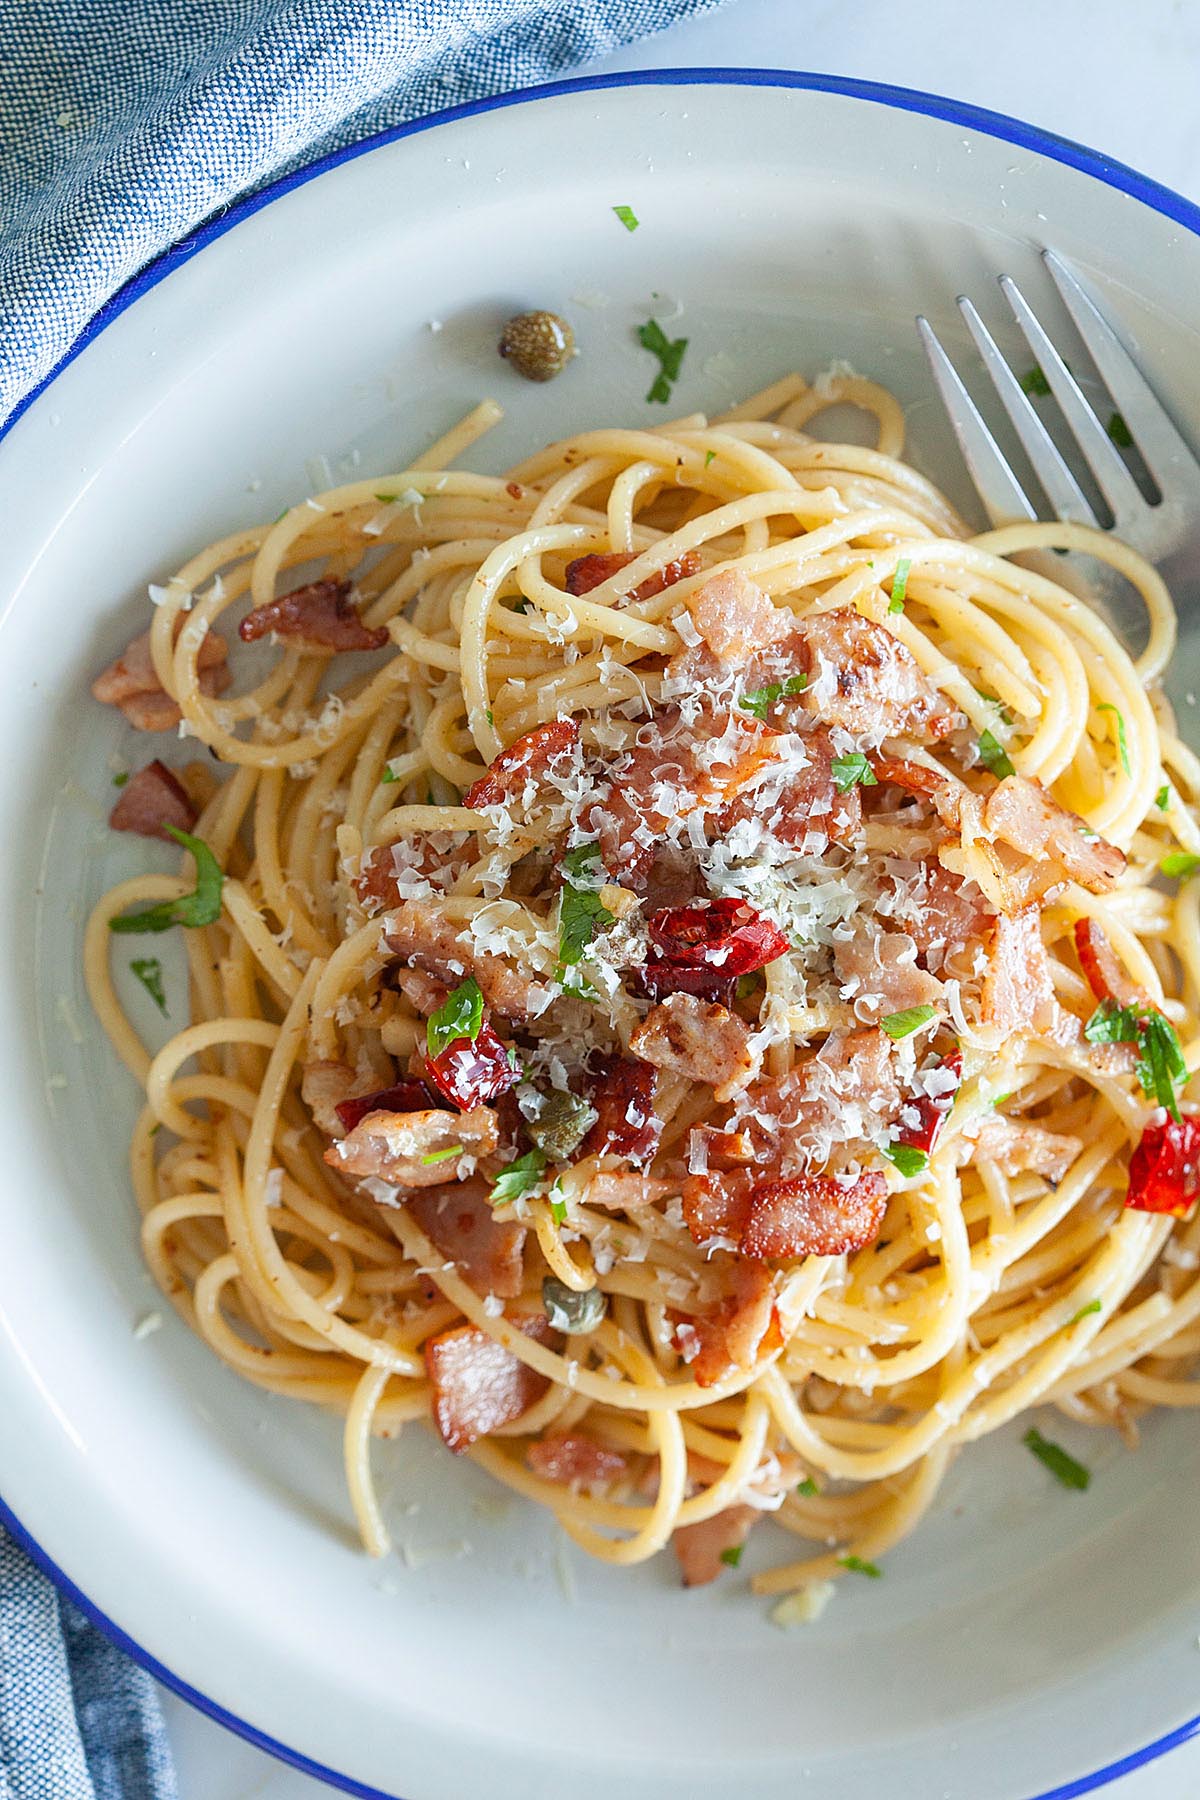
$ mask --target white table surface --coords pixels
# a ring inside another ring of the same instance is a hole
[[[1195,0],[733,0],[718,14],[682,25],[593,67],[618,70],[701,64],[787,67],[863,77],[929,90],[1016,115],[1108,152],[1200,201],[1200,7]],[[330,1790],[269,1758],[164,1692],[164,1706],[178,1764],[182,1800],[316,1800]],[[1190,1800],[1200,1793],[1200,1738],[1104,1790],[1116,1800]],[[487,1800],[482,1778],[478,1792],[461,1800]]]

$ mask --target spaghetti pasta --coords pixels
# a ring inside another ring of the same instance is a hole
[[[1200,1298],[1190,1073],[1200,1052],[1200,880],[1158,878],[1165,853],[1200,856],[1200,764],[1177,737],[1160,681],[1174,642],[1173,606],[1156,572],[1120,543],[1073,525],[1021,525],[972,537],[945,499],[903,460],[903,412],[862,378],[789,376],[720,419],[581,433],[495,478],[450,467],[499,415],[487,404],[406,470],[333,490],[196,554],[156,597],[140,688],[228,771],[182,770],[187,868],[210,852],[221,872],[218,911],[180,915],[190,879],[147,874],[109,892],[89,922],[83,955],[94,1009],[145,1097],[131,1149],[147,1264],[186,1322],[238,1373],[270,1390],[343,1411],[349,1495],[368,1551],[388,1547],[370,1472],[370,1444],[423,1420],[609,1563],[639,1563],[675,1538],[686,1580],[708,1580],[764,1512],[816,1550],[754,1576],[756,1591],[782,1594],[873,1562],[920,1520],[955,1450],[1043,1402],[1132,1439],[1143,1408],[1195,1404]],[[193,1021],[151,1057],[118,1002],[109,959],[146,905],[184,919]],[[1150,630],[1136,659],[1034,551],[1083,550],[1110,563],[1141,592]],[[279,642],[233,695],[216,634],[249,606]],[[837,403],[875,416],[876,448],[818,441],[806,428]],[[117,820],[164,836],[148,780]],[[106,671],[101,698],[133,692]]]

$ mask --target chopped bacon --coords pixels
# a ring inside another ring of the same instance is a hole
[[[575,720],[559,718],[540,725],[518,738],[495,757],[484,774],[475,781],[463,796],[463,806],[478,809],[503,804],[522,795],[527,782],[536,781],[548,772],[559,758],[572,757],[580,741],[579,726]]]
[[[1041,1176],[1054,1186],[1061,1181],[1083,1148],[1082,1140],[1068,1134],[1053,1132],[1025,1121],[994,1118],[983,1124],[974,1141],[962,1140],[963,1160],[975,1157],[994,1163],[1003,1174],[1014,1177],[1027,1172]]]
[[[940,962],[966,947],[982,942],[996,919],[995,910],[975,882],[946,869],[934,858],[922,862],[922,884],[913,894],[903,894],[891,918],[914,939],[920,958]]]
[[[1064,1012],[1057,1001],[1041,930],[1039,908],[1035,905],[1021,909],[1015,916],[1001,915],[997,918],[988,969],[981,988],[981,1013],[984,1021],[1009,1032],[1024,1031],[1057,1038],[1063,1037],[1065,1021],[1071,1019],[1078,1035],[1078,1021]]]
[[[647,913],[688,904],[697,899],[708,897],[709,891],[695,853],[679,846],[660,844],[654,847],[641,876],[640,890]]]
[[[924,1092],[907,1097],[904,1111],[914,1110],[918,1117],[914,1123],[902,1125],[897,1134],[896,1142],[931,1155],[953,1105],[963,1074],[963,1059],[961,1050],[957,1048],[943,1057],[937,1067],[946,1072],[947,1081],[953,1078],[953,1085],[934,1095]]]
[[[930,802],[938,816],[950,829],[957,831],[961,823],[961,807],[964,785],[947,772],[912,760],[896,758],[877,753],[869,757],[870,766],[880,786],[896,786],[910,794]]]
[[[688,598],[687,607],[696,628],[705,645],[722,664],[737,663],[753,651],[765,649],[792,628],[794,621],[790,612],[775,605],[768,596],[739,570],[731,569],[716,573]]]
[[[436,901],[408,900],[392,911],[386,923],[385,946],[403,961],[455,987],[469,973],[475,976],[488,1006],[507,1018],[522,1019],[542,1012],[554,996],[553,989],[522,973],[513,960],[474,949],[468,935],[447,918]]]
[[[131,725],[142,731],[167,731],[176,728],[182,716],[179,706],[163,688],[153,663],[149,630],[135,637],[117,659],[93,681],[91,691],[98,702],[117,705]],[[224,692],[233,678],[226,665],[227,647],[223,638],[217,631],[208,631],[202,639],[197,656],[198,684],[202,693],[211,697]],[[184,617],[181,612],[174,627],[176,640],[183,627]]]
[[[249,643],[269,635],[300,644],[310,650],[351,651],[377,651],[391,642],[387,628],[366,628],[350,598],[351,582],[323,577],[248,612],[239,625],[239,637]]]
[[[784,1076],[754,1082],[739,1098],[741,1123],[755,1145],[760,1166],[784,1174],[808,1172],[805,1164],[812,1151],[822,1165],[837,1146],[875,1137],[896,1119],[903,1101],[896,1077],[892,1041],[877,1028],[829,1035],[817,1054],[806,1057]]]
[[[444,887],[467,867],[470,855],[465,846],[465,834],[451,834],[454,840],[447,849],[443,837],[436,844],[428,836],[404,841],[402,860],[398,860],[401,848],[397,843],[378,846],[363,856],[359,872],[352,881],[360,903],[370,912],[396,908],[405,903],[405,886],[411,894],[411,882],[423,877],[434,885]]]
[[[421,1017],[428,1018],[443,1005],[450,991],[444,982],[420,969],[411,967],[396,970],[392,978],[395,987]]]
[[[625,1211],[652,1204],[678,1190],[678,1183],[633,1172],[611,1172],[601,1171],[590,1178],[584,1195],[587,1205]]]
[[[761,1513],[751,1505],[738,1503],[706,1519],[676,1528],[671,1540],[680,1566],[683,1585],[689,1587],[709,1584],[719,1576],[726,1564],[723,1560],[726,1554],[741,1548]]]
[[[526,1452],[526,1461],[529,1468],[542,1479],[561,1484],[586,1488],[602,1486],[626,1473],[628,1465],[621,1453],[582,1433],[559,1432],[531,1443]]]
[[[585,595],[618,573],[641,553],[590,553],[567,564],[565,580],[566,593],[575,597]],[[700,568],[700,559],[694,551],[689,551],[669,562],[630,591],[620,595],[621,600],[639,602],[653,598],[675,584],[696,574]]]
[[[1035,861],[1051,858],[1066,874],[1094,893],[1103,893],[1114,888],[1127,865],[1122,850],[1090,831],[1084,820],[1062,806],[1038,782],[1013,774],[1000,781],[985,801],[982,818],[985,831]]]
[[[431,1412],[437,1429],[450,1451],[460,1452],[491,1431],[517,1420],[546,1393],[549,1381],[484,1332],[469,1323],[432,1336],[423,1347],[432,1396]],[[552,1338],[552,1330],[544,1316],[532,1315],[508,1321],[537,1342],[545,1343]]]
[[[1147,991],[1135,983],[1114,951],[1102,926],[1092,917],[1078,919],[1074,928],[1074,941],[1081,969],[1098,1001],[1113,1001],[1121,1007],[1149,1007],[1154,1004]]]
[[[937,741],[966,726],[966,718],[930,683],[909,651],[886,627],[865,618],[852,608],[810,614],[798,622],[797,635],[809,682],[799,701],[827,725],[839,727],[869,739],[902,735]]]
[[[725,1099],[748,1082],[757,1067],[750,1045],[750,1032],[743,1019],[717,1003],[708,1003],[692,994],[676,993],[656,1005],[632,1033],[629,1046],[634,1056],[692,1081],[710,1084],[718,1100]]]
[[[186,790],[173,772],[156,759],[130,776],[109,816],[109,825],[113,829],[173,842],[167,826],[189,833],[195,825],[197,813]]]
[[[497,1099],[515,1085],[519,1074],[506,1046],[485,1019],[474,1039],[463,1037],[455,1039],[434,1057],[425,1059],[425,1077],[434,1088],[455,1106],[466,1114]]]
[[[777,926],[740,898],[726,897],[691,906],[663,909],[652,914],[648,923],[650,941],[660,959],[684,967],[716,969],[728,977],[756,971],[784,954],[790,946],[787,937]]]
[[[361,1096],[352,1096],[334,1104],[334,1110],[343,1129],[348,1133],[372,1112],[408,1113],[426,1110],[435,1102],[424,1082],[418,1079],[406,1078],[384,1089]]]
[[[772,778],[734,797],[721,807],[717,820],[718,834],[727,837],[738,823],[760,818],[779,842],[800,849],[813,832],[839,843],[851,842],[859,833],[862,822],[861,788],[856,784],[842,792],[834,779],[833,766],[836,754],[829,732],[818,726],[804,734],[803,747],[809,761],[801,770],[788,769],[779,782]]]
[[[687,1178],[683,1193],[684,1216],[692,1236],[703,1244],[705,1229],[720,1221],[722,1238],[734,1237],[742,1254],[756,1259],[848,1254],[875,1240],[886,1209],[887,1185],[884,1175],[871,1171],[848,1185],[827,1175],[807,1175],[756,1183],[746,1171]]]
[[[481,1179],[431,1188],[412,1196],[406,1204],[417,1224],[447,1260],[455,1263],[467,1284],[482,1295],[494,1294],[504,1298],[516,1298],[523,1288],[523,1251],[527,1233],[523,1224],[498,1222],[489,1199],[490,1185]]]
[[[337,1108],[346,1101],[356,1081],[355,1071],[338,1060],[319,1060],[304,1064],[301,1081],[301,1096],[319,1129],[330,1138],[341,1138],[344,1128]]]
[[[613,1052],[597,1057],[594,1070],[587,1078],[585,1094],[599,1115],[580,1148],[583,1156],[613,1154],[640,1164],[650,1162],[657,1150],[663,1123],[654,1110],[658,1081],[657,1071],[644,1061],[634,1061]]]
[[[1184,1216],[1200,1196],[1200,1116],[1185,1113],[1180,1120],[1167,1119],[1147,1126],[1130,1160],[1126,1206],[1134,1210]]]
[[[420,1188],[440,1185],[460,1173],[466,1173],[457,1157],[442,1157],[441,1152],[453,1149],[464,1159],[486,1156],[498,1147],[497,1117],[489,1107],[479,1106],[460,1115],[437,1109],[398,1113],[380,1111],[369,1115],[326,1151],[324,1160],[340,1172],[362,1178],[371,1177],[393,1186]]]
[[[702,1174],[689,1175],[681,1185],[681,1201],[684,1220],[692,1239],[703,1248],[738,1248],[749,1219],[752,1178],[743,1167],[725,1171],[714,1169]]]
[[[709,1316],[690,1320],[697,1348],[688,1370],[699,1386],[713,1386],[737,1370],[751,1370],[758,1359],[780,1348],[783,1340],[775,1307],[774,1278],[765,1264],[738,1257],[732,1264],[729,1276],[730,1290]]]
[[[835,943],[834,968],[845,998],[851,999],[858,1017],[876,1020],[897,1012],[940,1002],[944,992],[941,982],[918,964],[916,939],[906,932],[881,931],[872,916],[860,916],[850,937]]]

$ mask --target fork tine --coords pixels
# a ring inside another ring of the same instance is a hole
[[[1035,520],[1037,515],[927,319],[918,315],[916,325],[935,382],[971,476],[993,527],[1022,520]]]
[[[1163,489],[1183,469],[1200,474],[1195,456],[1170,419],[1151,386],[1076,277],[1051,250],[1043,250],[1043,260],[1095,364],[1132,435],[1146,465]]]
[[[1149,508],[1112,442],[1053,343],[1013,279],[1005,275],[1000,277],[1000,286],[1102,494],[1111,509],[1118,532],[1134,531]]]
[[[1094,512],[1031,402],[999,350],[977,310],[967,296],[959,296],[958,305],[1006,413],[1053,508],[1058,517],[1094,527],[1097,523]]]

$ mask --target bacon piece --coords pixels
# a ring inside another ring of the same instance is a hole
[[[618,573],[642,553],[614,553],[591,553],[568,563],[565,578],[566,593],[576,597],[585,595]],[[698,555],[693,551],[687,551],[680,557],[669,562],[630,591],[620,594],[620,600],[638,602],[653,598],[678,582],[698,573],[701,565]]]
[[[1083,917],[1076,921],[1074,932],[1075,947],[1082,971],[1098,1001],[1114,1001],[1120,1007],[1152,1007],[1154,1003],[1145,989],[1135,983],[1114,951],[1102,926],[1092,917]]]
[[[678,1183],[633,1172],[611,1172],[601,1171],[591,1177],[585,1192],[585,1200],[588,1205],[624,1211],[652,1204],[677,1190]]]
[[[1053,1037],[1058,1041],[1079,1035],[1079,1022],[1063,1012],[1056,998],[1041,929],[1039,908],[1035,905],[1024,908],[1014,916],[1000,915],[996,920],[994,941],[981,993],[981,1012],[983,1019],[1007,1032],[1025,1031]],[[1068,1019],[1074,1024],[1074,1033],[1066,1023]]]
[[[485,1333],[469,1323],[435,1335],[424,1344],[424,1358],[432,1391],[431,1410],[436,1427],[450,1451],[462,1452],[481,1437],[518,1419],[545,1394],[550,1382]],[[535,1315],[512,1319],[508,1322],[539,1343],[551,1341],[553,1332],[545,1318]]]
[[[654,846],[644,870],[640,885],[644,908],[649,913],[672,907],[686,905],[698,899],[709,897],[709,891],[695,853],[678,846],[668,845]]]
[[[1092,833],[1084,820],[1059,804],[1038,782],[1013,774],[1000,781],[984,802],[982,818],[985,831],[1035,861],[1050,857],[1066,874],[1092,892],[1101,893],[1114,888],[1127,865],[1122,850]]]
[[[384,941],[387,948],[402,960],[454,987],[469,974],[474,974],[489,1008],[506,1017],[520,1020],[543,1011],[554,997],[554,989],[523,974],[510,959],[474,949],[467,934],[446,917],[437,901],[411,900],[403,902],[388,918]]]
[[[672,1543],[679,1563],[683,1585],[689,1587],[709,1584],[719,1576],[726,1564],[723,1560],[724,1553],[736,1550],[745,1542],[754,1524],[762,1515],[755,1507],[739,1502],[705,1520],[678,1527],[673,1534]]]
[[[756,1182],[747,1170],[687,1177],[682,1190],[683,1217],[694,1240],[706,1247],[733,1240],[743,1256],[756,1259],[843,1255],[857,1250],[877,1238],[887,1204],[887,1181],[880,1172],[868,1172],[849,1185],[827,1175],[810,1175]]]
[[[346,1101],[356,1081],[355,1073],[348,1065],[336,1060],[318,1060],[304,1065],[301,1080],[301,1096],[319,1129],[328,1137],[336,1139],[341,1137],[345,1128],[338,1114],[338,1106]]]
[[[681,1204],[684,1221],[693,1240],[704,1249],[720,1248],[737,1250],[749,1219],[752,1178],[743,1167],[725,1171],[715,1169],[686,1177],[681,1188]]]
[[[527,1466],[544,1480],[587,1489],[602,1486],[626,1474],[628,1465],[621,1453],[584,1434],[559,1432],[532,1442],[525,1453]]]
[[[630,1052],[643,1060],[692,1081],[710,1084],[718,1101],[725,1099],[748,1082],[758,1065],[750,1047],[750,1031],[742,1019],[717,1003],[707,1003],[693,994],[675,993],[656,1005],[630,1036]]]
[[[810,614],[798,622],[797,634],[810,682],[799,699],[804,708],[825,723],[876,741],[882,737],[907,736],[937,741],[966,726],[966,718],[928,680],[909,651],[886,627],[865,618],[852,608]]]
[[[946,869],[936,859],[928,858],[922,864],[923,890],[903,895],[892,916],[893,921],[912,936],[921,959],[936,958],[940,966],[946,958],[967,947],[983,942],[996,919],[995,910],[975,882]]]
[[[874,753],[867,758],[880,786],[895,786],[914,796],[930,802],[938,816],[949,828],[957,832],[961,824],[961,807],[965,786],[946,771],[913,761]]]
[[[895,1120],[903,1103],[895,1073],[892,1042],[881,1029],[868,1029],[845,1034],[831,1034],[817,1054],[807,1058],[782,1077],[753,1083],[740,1098],[741,1123],[756,1147],[758,1163],[782,1173],[807,1172],[803,1162],[810,1157],[822,1166],[840,1146],[875,1137]]]
[[[353,1130],[326,1151],[324,1160],[341,1173],[379,1180],[390,1185],[417,1188],[440,1186],[463,1169],[458,1158],[441,1158],[440,1153],[453,1147],[461,1151],[462,1158],[486,1156],[498,1147],[498,1131],[495,1113],[485,1105],[458,1115],[438,1109],[398,1113],[381,1111],[367,1115]]]
[[[559,718],[538,726],[515,740],[492,760],[486,772],[474,782],[463,796],[463,806],[476,809],[504,804],[523,795],[526,783],[538,780],[552,769],[558,758],[573,758],[581,738],[576,720]]]
[[[1126,1207],[1135,1210],[1184,1216],[1200,1196],[1200,1117],[1186,1113],[1178,1122],[1170,1118],[1147,1126],[1130,1160]]]
[[[739,569],[728,569],[715,574],[688,598],[687,609],[707,649],[723,664],[737,663],[754,651],[765,649],[794,626],[793,614],[776,606],[770,598]]]
[[[523,1252],[527,1234],[526,1227],[518,1223],[502,1223],[495,1219],[489,1197],[490,1185],[481,1179],[473,1178],[460,1183],[434,1187],[413,1195],[407,1202],[409,1212],[445,1258],[456,1264],[465,1282],[481,1295],[495,1294],[503,1298],[519,1297],[523,1286]]]
[[[186,790],[173,772],[156,759],[131,775],[109,815],[109,825],[113,829],[174,842],[166,827],[171,826],[190,833],[198,815]]]
[[[924,1092],[906,1097],[904,1112],[914,1111],[917,1117],[914,1123],[901,1126],[896,1138],[898,1143],[931,1155],[953,1105],[963,1074],[963,1059],[961,1050],[956,1048],[940,1060],[938,1067],[946,1072],[946,1081],[954,1080],[935,1096]]]
[[[117,659],[92,682],[91,692],[98,702],[117,705],[131,725],[140,730],[165,731],[174,729],[181,720],[181,709],[161,685],[151,656],[151,635],[148,630],[135,637]],[[208,630],[201,642],[197,657],[198,682],[201,692],[210,697],[223,693],[233,679],[226,666],[227,647],[220,633]],[[180,613],[173,629],[176,640],[184,625],[184,615]]]
[[[485,1019],[474,1039],[463,1037],[453,1040],[435,1057],[425,1059],[425,1077],[435,1090],[466,1114],[498,1099],[516,1084],[519,1075],[506,1046]]]
[[[726,838],[740,822],[760,819],[776,839],[790,847],[801,848],[811,833],[820,833],[833,842],[848,843],[860,833],[862,822],[861,788],[856,784],[841,792],[835,782],[832,765],[836,754],[828,731],[819,726],[804,734],[803,745],[809,761],[800,771],[788,770],[779,781],[771,778],[725,803],[717,817],[718,834]]]
[[[843,988],[843,997],[852,1000],[857,1017],[878,1020],[893,1013],[940,1002],[944,993],[941,982],[918,964],[916,938],[905,932],[882,932],[873,918],[859,914],[852,937],[836,942],[833,955],[835,973]]]
[[[751,1370],[757,1361],[782,1346],[782,1336],[776,1312],[774,1278],[765,1264],[740,1257],[733,1261],[729,1275],[730,1291],[709,1316],[690,1320],[698,1349],[689,1364],[689,1372],[699,1386],[713,1386],[737,1370]]]
[[[405,840],[405,850],[414,848],[419,852],[415,861],[397,862],[398,845],[390,844],[376,847],[363,857],[360,869],[352,884],[360,903],[371,913],[384,909],[392,910],[406,903],[406,895],[401,890],[416,878],[424,877],[435,885],[445,886],[467,866],[470,856],[461,842],[448,849],[436,848],[427,836],[417,840]]]
[[[443,1005],[450,991],[444,982],[418,968],[403,968],[395,971],[392,980],[396,988],[420,1016],[428,1018]]]
[[[386,1088],[361,1096],[352,1096],[334,1104],[334,1111],[344,1131],[350,1132],[372,1112],[409,1113],[426,1110],[436,1102],[423,1081],[407,1077]],[[337,1067],[341,1065],[311,1065],[315,1067]]]
[[[239,638],[248,643],[269,635],[300,644],[309,650],[350,651],[377,651],[391,642],[387,628],[367,628],[350,598],[351,582],[323,577],[248,612],[239,625]]]
[[[777,926],[743,900],[727,896],[692,906],[663,909],[652,914],[648,923],[649,938],[659,958],[679,966],[714,969],[729,977],[754,972],[784,954],[790,946],[787,937]]]
[[[599,1115],[580,1148],[583,1156],[613,1154],[641,1164],[651,1161],[656,1151],[663,1126],[654,1108],[658,1082],[657,1071],[644,1061],[634,1061],[613,1052],[600,1056],[586,1083],[587,1097]]]
[[[1027,1172],[1042,1176],[1054,1186],[1060,1182],[1083,1149],[1082,1140],[1068,1134],[1053,1132],[1024,1121],[994,1118],[983,1124],[973,1144],[968,1139],[962,1142],[963,1161],[977,1158],[993,1162],[1004,1175],[1014,1177]]]

